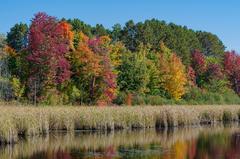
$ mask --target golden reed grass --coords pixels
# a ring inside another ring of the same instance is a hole
[[[147,106],[125,107],[76,107],[70,106],[60,107],[44,107],[22,106],[0,106],[0,143],[10,143],[17,142],[20,136],[31,136],[41,134],[47,134],[52,131],[64,130],[68,131],[81,130],[104,130],[127,129],[131,129],[140,128],[144,129],[149,128],[156,128],[179,127],[206,124],[222,123],[223,122],[239,121],[240,117],[240,106]]]

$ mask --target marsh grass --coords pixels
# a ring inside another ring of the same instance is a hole
[[[0,106],[0,139],[1,143],[12,143],[17,142],[20,136],[22,137],[31,136],[42,134],[47,134],[52,131],[65,130],[71,132],[75,130],[103,130],[130,129],[158,128],[179,127],[206,124],[224,123],[227,122],[239,121],[240,117],[240,106],[158,106],[149,106],[127,107],[75,107],[71,106],[65,107],[49,107],[17,106]]]

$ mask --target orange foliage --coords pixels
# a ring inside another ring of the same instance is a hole
[[[4,49],[4,52],[8,53],[6,54],[12,57],[16,57],[17,55],[16,51],[12,48],[10,46],[6,45]]]
[[[62,34],[64,38],[70,40],[68,41],[69,43],[70,49],[71,49],[75,48],[73,46],[73,39],[74,35],[72,31],[72,28],[70,24],[64,21],[63,21],[59,23],[59,27],[63,32]]]
[[[102,106],[111,104],[112,100],[116,98],[116,87],[117,89],[116,80],[116,74],[112,71],[112,67],[111,60],[109,56],[110,49],[109,44],[110,46],[110,40],[107,36],[91,39],[90,39],[84,34],[80,32],[78,35],[79,39],[79,43],[77,48],[72,54],[72,61],[75,75],[83,77],[86,83],[89,84],[89,90],[86,92],[89,92],[89,96],[90,100],[98,102],[97,104]]]
[[[81,71],[85,71],[83,72],[89,75],[99,76],[97,75],[99,75],[102,69],[102,67],[100,63],[100,57],[96,54],[89,48],[88,43],[89,38],[85,35],[83,33],[79,33],[80,37],[80,41],[78,47],[74,53],[73,52],[74,56],[73,59],[75,59],[79,65],[83,66]],[[82,72],[77,72],[80,73]]]
[[[126,104],[129,106],[133,105],[132,104],[132,97],[133,99],[132,95],[133,97],[132,93],[128,93],[126,99]]]

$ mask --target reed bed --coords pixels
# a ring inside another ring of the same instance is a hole
[[[32,136],[42,134],[48,134],[53,131],[65,130],[71,132],[75,130],[105,130],[128,129],[133,129],[159,128],[180,127],[207,124],[211,124],[236,121],[239,122],[240,116],[240,106],[158,106],[149,106],[127,107],[71,107],[73,106],[65,107],[44,107],[22,106],[0,106],[0,141],[2,144],[18,142],[19,137]]]

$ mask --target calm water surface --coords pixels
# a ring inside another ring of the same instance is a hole
[[[14,146],[5,146],[0,148],[0,159],[123,159],[121,158],[128,159],[240,159],[240,128],[235,126],[228,127],[218,126],[219,127],[197,128],[189,128],[160,131],[153,130],[129,131],[120,131],[108,133],[98,132],[79,132],[70,134],[68,133],[52,133],[51,135],[43,137],[36,137],[24,139]]]

